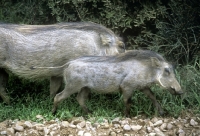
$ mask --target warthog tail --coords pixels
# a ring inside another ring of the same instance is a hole
[[[69,63],[70,62],[63,64],[65,65],[54,67],[43,67],[31,66],[30,68],[31,70],[38,69],[57,69],[62,68],[68,65]]]

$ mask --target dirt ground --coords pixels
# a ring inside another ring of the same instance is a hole
[[[100,122],[96,122],[94,117],[86,120],[82,117],[75,117],[69,120],[63,120],[55,119],[57,120],[46,121],[42,115],[37,115],[36,117],[41,120],[40,123],[31,121],[17,120],[6,120],[0,123],[0,135],[3,136],[109,136],[107,135],[114,136],[172,136],[200,136],[200,115],[186,114],[177,118],[168,117],[168,118],[155,117],[151,118],[147,118],[143,116],[139,116],[130,118],[116,118],[110,121],[104,119]]]

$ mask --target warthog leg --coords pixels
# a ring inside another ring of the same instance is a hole
[[[90,94],[90,89],[86,87],[85,87],[83,88],[82,88],[80,92],[79,92],[77,96],[77,100],[82,109],[86,114],[91,113],[91,111],[86,107],[85,102],[88,98],[89,92]]]
[[[8,82],[8,74],[7,73],[4,69],[0,69],[0,95],[4,102],[8,104],[10,104],[10,100],[8,95],[5,90],[7,82]]]
[[[150,88],[146,88],[141,90],[147,97],[151,99],[152,102],[156,108],[156,109],[159,113],[161,115],[165,114],[164,113],[164,112],[160,105],[157,101],[155,96],[154,95],[154,94],[151,90]]]
[[[54,104],[52,110],[52,114],[55,114],[59,103],[65,99],[68,99],[66,98],[70,97],[70,95],[71,95],[78,92],[78,90],[81,90],[79,89],[74,89],[67,86],[69,85],[66,85],[63,91],[57,94],[54,99]]]
[[[120,89],[123,95],[123,99],[125,107],[126,107],[125,110],[125,115],[126,117],[130,117],[130,113],[131,103],[132,105],[131,99],[133,92],[132,90],[128,88],[124,89],[125,88],[120,87]]]
[[[56,94],[60,88],[62,83],[62,77],[51,77],[50,82],[50,97],[53,98],[57,95]]]

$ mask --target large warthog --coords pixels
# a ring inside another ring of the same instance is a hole
[[[51,25],[24,25],[4,24],[0,24],[0,90],[0,95],[6,103],[9,103],[9,98],[5,91],[5,86],[8,79],[7,71],[10,71],[15,74],[19,76],[24,78],[37,80],[38,79],[50,79],[50,92],[51,96],[55,96],[62,82],[62,75],[63,71],[50,72],[48,69],[43,69],[31,70],[30,67],[33,66],[53,66],[51,67],[62,65],[66,63],[71,60],[84,55],[113,55],[118,53],[124,50],[124,45],[120,38],[115,35],[112,31],[105,27],[101,25],[95,23],[87,22],[80,22],[78,23],[63,23]]]
[[[78,93],[77,98],[78,101],[83,110],[87,113],[89,111],[85,104],[85,100],[86,100],[90,91],[94,91],[98,93],[104,93],[121,92],[123,95],[123,99],[126,106],[125,115],[130,116],[131,98],[133,94],[136,89],[141,91],[149,97],[153,103],[155,107],[162,116],[163,110],[157,100],[150,88],[152,84],[157,84],[169,90],[173,94],[182,94],[183,92],[180,85],[175,77],[174,70],[171,64],[166,61],[162,56],[152,51],[144,50],[135,50],[133,51],[128,51],[124,53],[112,56],[92,56],[82,57],[78,59],[71,61],[65,65],[56,68],[51,68],[51,70],[56,72],[59,68],[66,67],[64,73],[65,87],[63,91],[55,96],[54,101],[54,105],[52,111],[54,113],[56,112],[58,104],[63,100],[70,96],[71,94]]]

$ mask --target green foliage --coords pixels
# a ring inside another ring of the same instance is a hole
[[[155,4],[151,3],[147,5],[145,4],[143,9],[140,12],[138,16],[134,22],[136,24],[133,26],[141,28],[140,34],[134,37],[132,41],[134,41],[137,47],[144,48],[161,52],[169,58],[173,60],[182,64],[193,64],[200,60],[200,56],[199,36],[200,30],[200,25],[198,20],[200,19],[199,15],[200,13],[199,11],[200,7],[197,1],[175,1],[171,0],[168,4],[164,4],[159,2],[159,1]]]
[[[171,116],[178,116],[182,110],[191,109],[199,113],[200,101],[199,91],[200,89],[200,43],[200,6],[198,0],[171,0],[167,1],[163,0],[147,0],[143,1],[135,0],[132,1],[128,0],[87,0],[28,0],[0,0],[0,18],[1,22],[32,24],[49,24],[61,22],[90,21],[105,25],[124,39],[127,49],[149,49],[164,54],[167,59],[178,62],[180,64],[177,70],[177,77],[186,93],[183,98],[177,96],[173,96],[168,92],[164,92],[159,88],[153,86],[153,91],[155,92],[157,97],[163,108],[167,110]],[[40,114],[49,119],[55,118],[50,114],[52,103],[48,98],[49,94],[49,81],[39,82],[35,82],[19,79],[14,76],[10,77],[7,89],[12,99],[13,105],[7,106],[0,102],[0,119],[12,118],[27,119],[31,119],[36,120],[35,115]],[[87,104],[90,109],[95,112],[90,116],[98,117],[100,121],[103,117],[114,118],[120,116],[124,116],[122,112],[124,107],[121,95],[117,94],[111,95],[99,95],[93,94],[93,96]],[[154,114],[154,110],[153,106],[147,98],[141,93],[137,91],[132,98],[133,102],[131,110],[131,115],[133,116],[145,113],[145,115],[151,116]],[[81,115],[81,111],[79,106],[73,95],[60,106],[57,117],[63,119]]]

